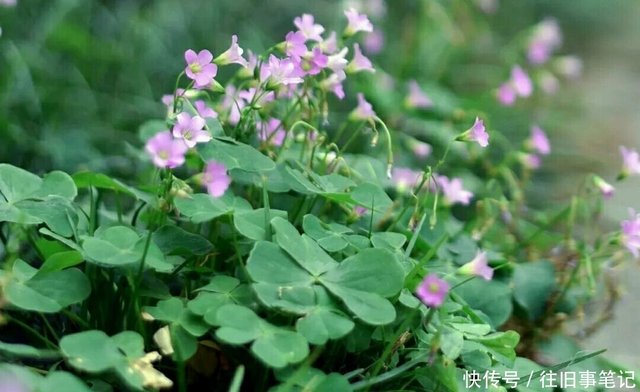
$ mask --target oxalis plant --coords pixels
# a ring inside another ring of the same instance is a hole
[[[597,229],[604,199],[613,193],[613,185],[592,174],[566,206],[529,207],[526,190],[532,173],[552,148],[546,133],[536,124],[520,148],[490,125],[491,118],[473,108],[455,112],[433,136],[433,146],[404,133],[401,124],[389,127],[362,93],[342,88],[345,82],[376,70],[357,42],[374,28],[366,15],[352,9],[345,11],[347,24],[342,33],[328,32],[308,14],[297,17],[285,40],[259,55],[241,49],[235,35],[230,48],[215,57],[209,50],[188,50],[173,93],[164,97],[167,118],[142,124],[136,155],[155,170],[136,186],[95,172],[33,174],[8,164],[0,164],[0,232],[4,268],[0,276],[3,331],[0,346],[0,389],[13,391],[212,390],[332,391],[389,390],[459,391],[470,389],[537,391],[559,382],[562,369],[582,369],[595,373],[586,390],[597,390],[603,375],[633,384],[631,373],[596,356],[603,351],[581,352],[562,327],[566,320],[577,319],[604,281],[603,269],[640,252],[640,215],[633,212],[615,233]],[[531,95],[535,85],[524,66],[514,65],[506,82],[494,90],[499,103],[508,106]],[[530,64],[545,64],[557,46],[553,22],[546,21],[531,32],[527,54]],[[438,103],[412,80],[403,103],[408,114],[430,110]],[[634,149],[622,148],[624,177],[640,173],[640,157]],[[231,75],[223,86],[217,79],[219,66]],[[358,105],[349,112],[342,111],[347,95]],[[553,345],[565,347],[560,359],[548,353]]]

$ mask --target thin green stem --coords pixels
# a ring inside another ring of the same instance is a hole
[[[14,317],[4,313],[3,317],[4,316],[8,321],[13,322],[21,327],[36,337],[44,343],[50,348],[55,349],[57,348],[55,344],[48,339],[39,332],[27,324]]]

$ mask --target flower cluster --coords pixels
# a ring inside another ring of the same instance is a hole
[[[216,57],[208,50],[187,50],[184,55],[186,65],[183,73],[190,82],[186,89],[179,88],[172,94],[164,96],[162,100],[168,110],[168,121],[173,124],[171,130],[160,132],[147,141],[146,149],[154,164],[160,168],[174,169],[182,165],[189,150],[212,140],[213,136],[207,125],[207,119],[218,119],[224,124],[244,129],[253,125],[255,138],[271,146],[282,146],[287,139],[288,132],[287,125],[273,110],[280,100],[286,100],[294,97],[318,100],[312,95],[318,92],[331,92],[339,99],[345,98],[343,83],[349,74],[364,72],[375,72],[372,63],[363,53],[357,41],[351,48],[340,44],[342,40],[334,30],[327,34],[323,25],[317,23],[312,15],[304,14],[295,18],[293,22],[296,29],[287,33],[284,41],[275,46],[276,52],[269,54],[268,58],[262,58],[247,50],[247,58],[242,57],[245,52],[239,45],[237,36],[233,35],[228,49]],[[211,196],[220,196],[229,185],[230,181],[222,164],[217,162],[205,162],[205,172],[201,177]],[[373,27],[367,16],[352,8],[345,11],[347,24],[341,38],[345,39],[360,33],[372,33]],[[350,116],[351,120],[373,122],[378,116],[362,93],[357,93],[358,104]],[[223,88],[216,80],[218,67],[236,63],[241,66],[236,75],[239,84],[229,83]],[[212,102],[201,97],[222,92],[220,99]],[[425,106],[427,98],[418,96],[415,106]],[[302,85],[310,79],[317,89],[310,89]],[[260,111],[260,118],[256,119],[253,112]],[[315,139],[315,132],[310,132],[310,140]],[[354,54],[348,59],[349,50]]]
[[[528,74],[524,69],[517,65],[512,68],[510,78],[509,80],[500,85],[497,91],[496,96],[499,102],[505,106],[509,106],[513,105],[518,97],[527,98],[533,93],[533,84]]]

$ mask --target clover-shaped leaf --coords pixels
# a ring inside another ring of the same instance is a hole
[[[77,194],[77,190],[73,181],[66,173],[55,171],[48,174],[41,178],[22,169],[6,164],[0,164],[0,193],[4,196],[0,200],[0,222],[5,221],[27,224],[39,224],[44,222],[53,231],[65,237],[73,235],[73,229],[78,221],[78,216],[70,201],[74,199]]]
[[[70,373],[63,371],[49,371],[45,377],[27,368],[15,365],[5,363],[0,365],[0,379],[8,390],[13,391],[46,392],[54,391],[77,392],[89,392],[92,390],[78,378]]]
[[[144,263],[158,272],[170,272],[174,269],[174,265],[169,263],[158,246],[151,240],[145,255],[146,237],[139,234],[133,229],[123,226],[114,226],[106,228],[102,227],[97,230],[92,237],[85,237],[82,247],[88,259],[92,262],[107,266],[117,267],[141,263],[144,255]]]
[[[246,237],[255,241],[266,239],[266,230],[265,226],[269,224],[267,220],[265,225],[265,208],[260,208],[255,210],[247,210],[239,211],[234,214],[234,225],[238,232]],[[287,212],[282,210],[270,209],[269,214],[272,218],[275,217],[287,218]]]
[[[316,285],[314,288],[316,305],[307,312],[304,316],[297,320],[296,324],[296,328],[310,343],[320,345],[324,344],[330,339],[340,339],[351,331],[355,324],[352,320],[339,311],[324,288]]]
[[[198,151],[204,161],[214,160],[223,163],[228,170],[235,169],[240,169],[249,172],[267,172],[275,169],[275,162],[251,146],[229,138],[218,137],[203,145],[199,146]]]
[[[345,238],[345,234],[354,232],[352,230],[345,226],[334,223],[332,224],[326,224],[314,215],[308,214],[303,218],[303,226],[305,233],[315,240],[322,248],[329,252],[337,252],[342,250],[349,245],[349,241]]]
[[[317,295],[312,285],[322,285],[343,302],[349,310],[366,323],[374,325],[381,325],[389,323],[395,319],[395,309],[386,298],[396,294],[402,289],[404,273],[392,252],[382,249],[367,248],[339,263],[325,253],[316,242],[306,235],[301,236],[289,222],[280,218],[274,218],[271,223],[276,233],[275,238],[279,246],[266,242],[258,242],[252,250],[247,263],[248,272],[255,282],[254,287],[259,299],[268,306],[297,314],[309,314],[318,304]],[[326,312],[319,313],[326,316]]]
[[[406,238],[404,234],[391,232],[379,232],[371,234],[371,242],[375,248],[379,248],[386,249],[393,251],[401,249],[405,242],[406,242]]]
[[[186,360],[195,354],[197,347],[197,339],[208,331],[209,327],[203,320],[201,316],[193,312],[186,307],[181,299],[172,296],[172,298],[158,302],[156,306],[142,308],[146,313],[155,319],[163,322],[169,325],[173,344],[175,349],[175,359],[181,361]]]
[[[205,321],[209,324],[214,326],[219,325],[217,317],[217,310],[222,306],[228,304],[247,304],[251,301],[252,294],[248,285],[240,283],[238,279],[228,276],[220,275],[212,278],[211,282],[205,286],[199,289],[200,292],[197,297],[188,302],[187,306],[189,310],[198,315],[203,316]]]
[[[92,330],[64,336],[60,342],[60,348],[63,355],[71,366],[79,370],[91,373],[114,372],[125,383],[134,390],[141,390],[147,387],[157,388],[163,386],[170,386],[171,382],[163,374],[151,367],[150,363],[161,358],[156,352],[145,354],[143,337],[132,331],[124,331],[111,337],[107,336],[103,331]]]
[[[92,187],[110,190],[128,195],[136,198],[136,199],[144,201],[148,204],[154,206],[156,205],[156,199],[152,194],[144,192],[123,183],[104,174],[85,171],[74,174],[72,178],[75,184],[79,188],[87,188]]]
[[[200,223],[212,220],[220,216],[238,211],[250,211],[253,207],[244,199],[227,194],[219,198],[215,198],[207,194],[194,194],[187,197],[181,197],[174,200],[175,205],[178,210],[193,223]]]
[[[163,253],[168,254],[188,254],[203,255],[208,253],[212,250],[213,246],[207,239],[199,235],[191,233],[175,225],[166,225],[161,227],[153,233],[153,240]]]
[[[0,277],[4,276],[5,284],[3,289],[5,298],[11,305],[24,310],[46,313],[55,313],[68,306],[82,301],[89,296],[91,289],[90,283],[86,277],[80,270],[73,268],[56,271],[39,271],[18,258],[14,263],[11,273],[0,272]]]
[[[344,375],[337,373],[326,374],[317,368],[305,367],[307,368],[295,370],[288,368],[276,371],[276,378],[283,383],[269,390],[271,392],[283,392],[291,390],[300,391],[321,391],[344,392],[349,392],[353,390],[348,380]]]
[[[309,353],[308,344],[304,337],[298,333],[275,326],[261,319],[251,309],[237,305],[230,304],[222,307],[218,310],[218,318],[222,326],[215,332],[218,338],[230,344],[245,344],[251,342],[251,352],[270,367],[279,368],[302,361]]]
[[[383,325],[392,322],[395,318],[395,310],[393,306],[386,298],[397,294],[402,288],[404,277],[404,272],[391,252],[385,250],[372,248],[362,250],[357,254],[342,261],[337,268],[329,271],[320,278],[320,282],[332,293],[340,298],[345,304],[347,308],[367,323],[375,325]]]

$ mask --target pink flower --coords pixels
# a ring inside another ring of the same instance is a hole
[[[213,58],[213,56],[209,50],[202,50],[197,54],[192,50],[190,49],[185,52],[184,56],[188,66],[185,68],[185,72],[188,78],[194,80],[194,87],[199,88],[205,88],[210,85],[217,74],[217,66],[211,62]]]
[[[348,20],[348,24],[344,32],[344,37],[349,37],[355,34],[360,31],[367,32],[373,32],[373,27],[366,14],[360,14],[353,8],[348,9],[350,10],[343,11]]]
[[[167,111],[169,117],[173,114],[174,104],[174,94],[166,94],[162,96],[161,100],[163,104],[167,107]],[[185,89],[179,88],[176,91],[175,98],[180,99],[180,97],[186,96],[186,92]]]
[[[392,170],[391,180],[395,187],[398,192],[403,193],[408,191],[418,185],[422,177],[422,173],[413,170],[408,168],[394,167]]]
[[[322,50],[324,53],[329,54],[335,53],[338,50],[337,43],[336,31],[331,31],[328,37],[318,43],[318,45]]]
[[[555,67],[559,74],[563,75],[569,79],[574,79],[578,78],[581,74],[583,64],[581,59],[576,56],[563,56],[558,58],[554,63]]]
[[[558,48],[562,41],[561,31],[555,19],[547,18],[538,24],[535,28],[532,36],[529,42],[527,53],[528,60],[533,64],[539,65],[547,62],[554,50]]]
[[[364,45],[365,50],[369,53],[373,54],[377,54],[381,52],[384,46],[384,33],[380,30],[376,29],[365,37],[363,45]]]
[[[511,83],[513,88],[517,95],[523,97],[527,97],[531,95],[533,91],[533,85],[531,80],[528,75],[521,67],[517,65],[513,67],[511,74]]]
[[[231,180],[227,173],[226,167],[221,163],[214,161],[209,161],[205,168],[203,180],[209,194],[215,198],[222,196],[228,188],[231,182]]]
[[[285,85],[302,83],[303,79],[296,74],[296,67],[292,60],[288,59],[279,59],[271,53],[269,61],[266,67],[264,76],[268,77],[268,87],[273,88],[279,85]]]
[[[354,46],[354,56],[350,63],[347,66],[346,71],[349,73],[355,73],[363,71],[370,72],[375,72],[371,62],[367,57],[362,54],[359,44],[355,43]]]
[[[441,175],[436,175],[435,179],[436,179],[438,186],[444,197],[447,204],[459,204],[468,205],[472,197],[474,196],[473,193],[463,188],[463,184],[461,179],[456,177],[449,179],[448,177]]]
[[[299,68],[303,74],[314,75],[318,74],[323,69],[327,66],[328,62],[328,58],[322,51],[319,47],[315,47],[313,51],[305,53],[302,57],[294,58],[294,62]]]
[[[197,111],[199,116],[203,118],[217,118],[218,114],[211,108],[207,106],[205,101],[203,100],[198,100],[194,102],[194,107],[195,107]]]
[[[631,216],[631,220],[625,220],[621,222],[622,234],[622,241],[624,245],[634,256],[636,258],[640,257],[640,214],[636,214],[634,210],[630,208],[629,212]]]
[[[358,205],[354,207],[353,212],[354,213],[356,217],[361,217],[369,210],[365,207],[361,206]]]
[[[515,103],[516,99],[516,93],[512,86],[509,82],[501,84],[496,93],[496,98],[502,105],[507,106],[511,106]]]
[[[345,57],[348,52],[348,48],[344,48],[339,52],[328,56],[327,68],[331,69],[335,72],[340,72],[344,70],[347,65],[347,61]]]
[[[232,125],[236,125],[239,121],[241,116],[241,112],[242,108],[246,105],[245,101],[236,94],[236,87],[232,84],[228,84],[225,88],[224,98],[221,103],[221,107],[225,110],[228,110],[227,122]]]
[[[620,146],[620,152],[622,156],[623,160],[622,177],[635,174],[640,174],[640,156],[638,152],[633,149],[629,149],[623,146]]]
[[[527,142],[530,147],[538,153],[543,155],[547,155],[551,152],[551,148],[549,140],[545,132],[537,125],[533,125],[531,128],[531,133],[530,137]]]
[[[232,35],[232,40],[230,48],[217,57],[214,62],[219,65],[225,65],[235,63],[245,67],[249,66],[247,60],[242,57],[243,49],[239,47],[238,43],[238,39],[236,35]]]
[[[482,148],[487,147],[489,143],[489,136],[485,129],[483,122],[479,117],[476,117],[475,121],[471,128],[459,135],[455,140],[462,141],[472,141],[478,143]]]
[[[320,82],[320,85],[323,90],[333,92],[338,98],[342,100],[345,96],[345,95],[342,83],[346,78],[346,74],[342,71],[339,71],[332,74],[328,77]]]
[[[350,118],[357,120],[370,121],[374,120],[377,116],[370,103],[366,101],[362,93],[358,93],[357,96],[358,102],[358,106],[354,109],[350,115]]]
[[[527,73],[519,66],[517,65],[512,68],[510,79],[499,87],[496,94],[496,97],[499,102],[505,106],[512,106],[516,100],[517,96],[526,97],[530,96],[533,91],[533,84]]]
[[[449,284],[444,280],[440,278],[434,273],[427,275],[417,288],[416,293],[422,302],[426,305],[432,308],[440,307],[444,303],[450,288]]]
[[[609,199],[613,197],[615,190],[615,188],[610,184],[605,181],[605,180],[598,176],[593,176],[594,183],[605,199]]]
[[[16,5],[17,4],[17,0],[0,0],[0,5],[7,7],[12,7]]]
[[[558,79],[550,72],[546,71],[542,71],[539,75],[538,80],[539,84],[544,92],[549,95],[553,95],[559,90],[560,86]]]
[[[307,40],[322,41],[321,35],[325,30],[323,26],[319,24],[315,24],[315,21],[313,16],[309,14],[304,14],[300,17],[296,17],[294,20],[294,24],[304,36]]]
[[[493,278],[494,271],[490,266],[489,268],[486,252],[478,250],[474,258],[469,262],[459,268],[459,272],[465,275],[473,275],[481,277],[485,280],[489,281]]]
[[[518,161],[526,168],[532,170],[538,169],[541,165],[541,159],[538,155],[522,152],[518,152],[517,157]]]
[[[146,142],[145,149],[152,159],[154,165],[160,168],[174,168],[183,164],[185,160],[185,155],[188,149],[186,145],[183,141],[174,139],[169,131],[163,131],[158,133]]]
[[[420,158],[424,158],[428,157],[431,153],[432,152],[432,148],[429,144],[422,142],[415,140],[417,141],[412,141],[411,146],[411,148],[416,157]]]
[[[192,148],[198,143],[204,143],[211,140],[211,136],[208,131],[204,130],[205,121],[202,117],[198,116],[191,117],[188,113],[184,112],[177,115],[177,122],[173,128],[173,135],[175,138],[179,138],[183,140],[187,147]]]
[[[416,80],[411,80],[409,83],[409,94],[405,100],[406,105],[411,108],[428,108],[433,106],[433,102],[431,100],[427,95],[420,87]]]
[[[306,54],[308,50],[307,46],[305,45],[306,39],[303,33],[299,31],[295,32],[290,31],[286,36],[284,43],[284,49],[285,53],[289,56],[296,57],[300,57]]]
[[[273,145],[278,146],[282,145],[288,133],[281,126],[281,120],[272,118],[265,122],[262,122],[259,128],[258,136],[260,140],[265,141],[269,141]]]

